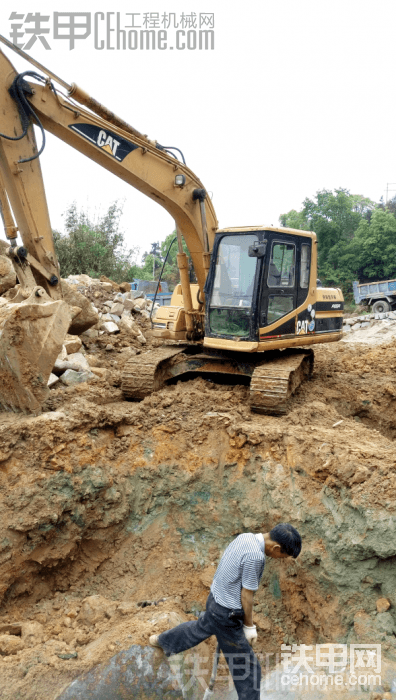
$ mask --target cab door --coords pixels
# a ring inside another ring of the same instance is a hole
[[[260,338],[283,335],[296,335],[296,315],[292,313],[303,303],[308,293],[311,240],[305,237],[272,232],[267,234],[267,253],[263,273],[261,292],[260,321]],[[268,333],[264,329],[277,323],[275,328]]]

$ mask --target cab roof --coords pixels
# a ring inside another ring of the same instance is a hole
[[[231,227],[217,230],[215,234],[224,233],[240,233],[260,231],[271,231],[281,233],[285,233],[293,235],[305,236],[312,239],[316,239],[316,234],[312,231],[301,230],[297,229],[293,229],[284,227],[264,226],[255,226]]]

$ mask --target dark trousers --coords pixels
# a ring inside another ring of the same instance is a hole
[[[229,667],[239,700],[259,700],[260,694],[261,669],[258,661],[245,637],[243,630],[243,609],[233,611],[216,603],[211,592],[206,602],[206,611],[198,620],[186,622],[159,635],[158,641],[167,656],[179,653],[197,645],[212,635],[215,635]]]

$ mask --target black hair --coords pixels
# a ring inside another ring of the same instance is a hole
[[[281,552],[285,553],[294,558],[297,558],[301,551],[302,545],[301,537],[298,531],[289,523],[278,523],[270,532],[270,539],[281,545]]]

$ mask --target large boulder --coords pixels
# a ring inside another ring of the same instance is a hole
[[[56,700],[110,700],[122,700],[126,698],[144,700],[176,700],[184,697],[180,686],[167,659],[161,650],[137,645],[133,645],[127,650],[119,653],[108,661],[98,665],[75,680],[58,696]]]
[[[60,374],[65,371],[69,369],[79,372],[84,371],[90,371],[90,366],[85,356],[81,353],[74,353],[69,355],[63,360],[58,357],[56,361],[54,366],[55,374]]]
[[[135,698],[141,700],[169,700],[185,698],[185,700],[202,700],[209,680],[212,663],[212,656],[209,648],[205,642],[194,648],[167,658],[161,649],[133,644],[109,659],[85,672],[75,680],[57,696],[57,700],[122,700]],[[86,626],[91,626],[107,617],[112,617],[117,604],[101,596],[90,596],[84,600],[79,616]],[[127,631],[124,621],[120,621],[79,653],[79,657],[85,666],[93,665],[98,657],[109,648],[109,642],[116,632],[121,643],[126,643],[123,638]],[[168,629],[186,621],[186,616],[182,613],[171,611],[154,614],[150,619],[153,633],[159,633],[161,629]],[[124,609],[120,611],[122,616],[131,612],[131,608],[122,603]]]
[[[6,292],[15,286],[17,280],[15,271],[11,261],[7,256],[0,255],[0,295]]]
[[[61,281],[63,295],[64,299],[69,305],[81,308],[81,312],[73,319],[68,330],[69,334],[79,335],[98,323],[99,319],[98,313],[94,309],[92,303],[82,294],[75,289],[74,285],[68,283],[64,280]]]
[[[67,369],[60,377],[61,382],[67,386],[73,386],[77,384],[83,383],[90,380],[95,378],[97,376],[89,371],[75,371],[71,369]]]

